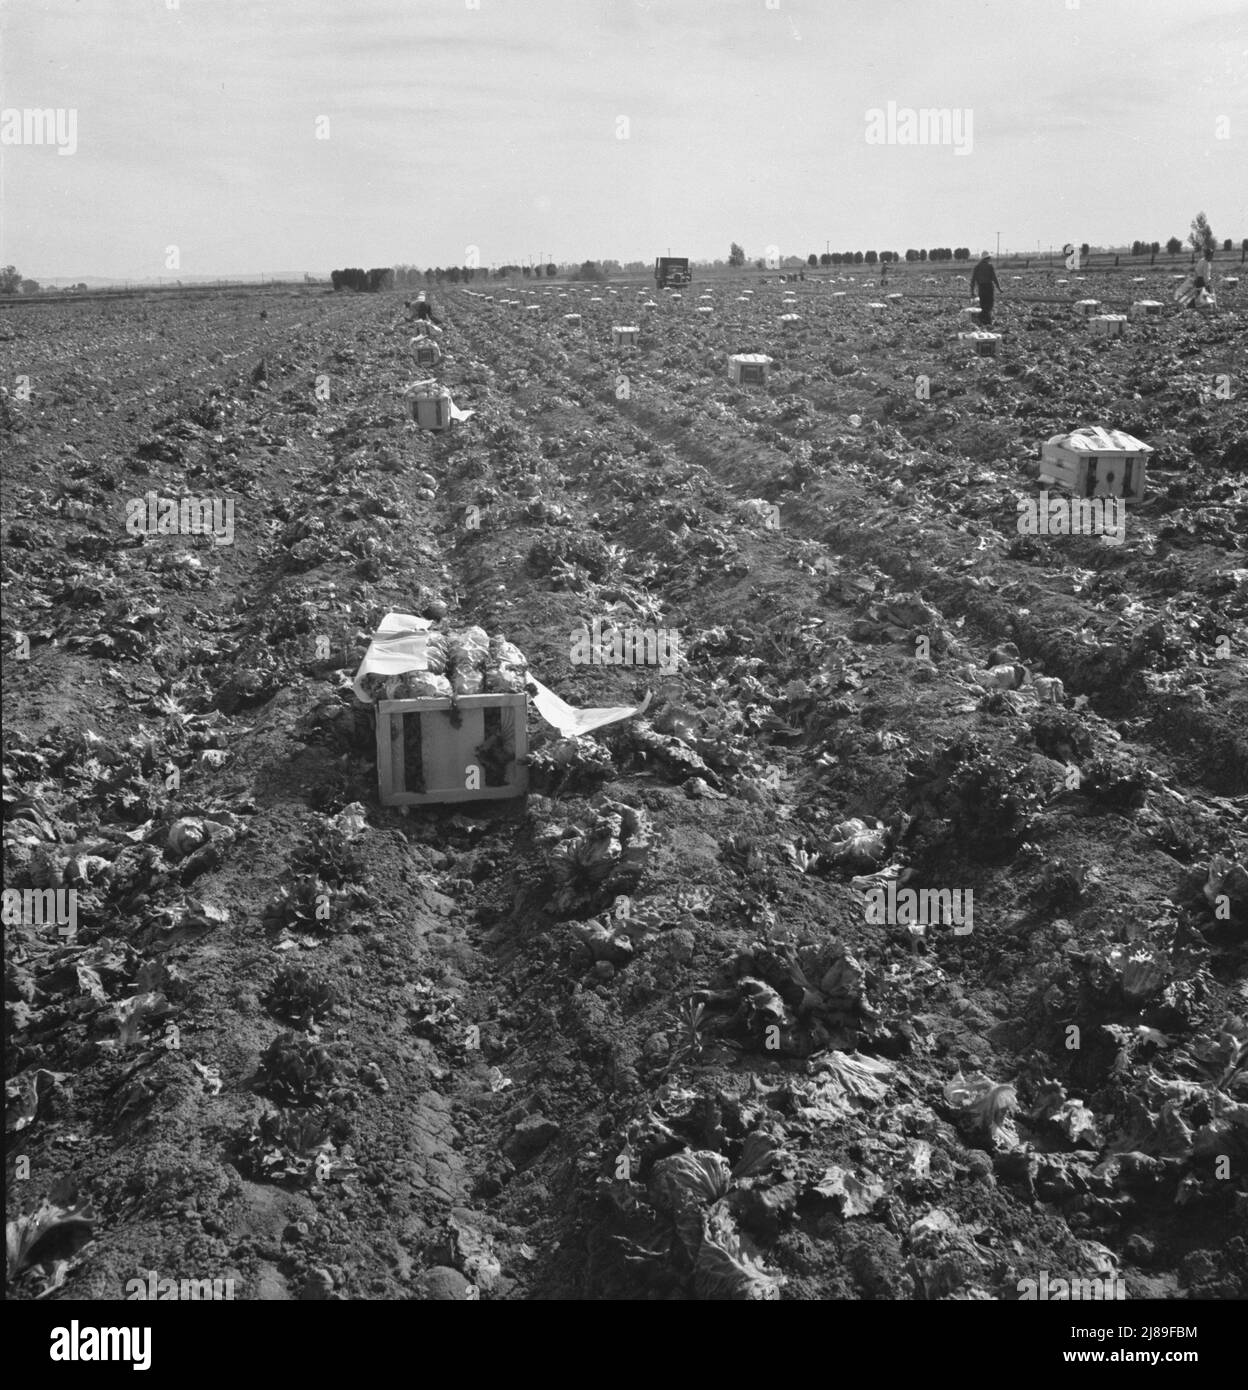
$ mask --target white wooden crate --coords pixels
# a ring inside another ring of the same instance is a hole
[[[420,805],[502,799],[525,795],[528,786],[527,751],[527,694],[494,693],[445,699],[377,700],[375,707],[379,794],[382,805]],[[500,783],[487,754],[483,761],[483,747],[499,746],[507,756]]]
[[[1147,457],[1154,452],[1152,447],[1123,432],[1091,427],[1055,436],[1042,445],[1039,478],[1042,483],[1054,483],[1080,496],[1120,496],[1126,499],[1142,500],[1145,494]]]
[[[1127,321],[1126,315],[1106,314],[1094,316],[1090,319],[1093,337],[1122,337]]]
[[[967,343],[977,355],[986,356],[995,356],[1001,339],[1001,335],[983,330],[959,333],[959,339]]]
[[[737,385],[766,385],[768,381],[769,369],[773,361],[771,357],[761,354],[736,354],[729,358],[729,371],[731,379]]]

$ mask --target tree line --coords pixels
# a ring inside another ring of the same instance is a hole
[[[395,279],[394,269],[388,267],[365,270],[358,268],[336,269],[331,272],[331,281],[334,291],[349,289],[360,292],[376,292],[394,287]]]

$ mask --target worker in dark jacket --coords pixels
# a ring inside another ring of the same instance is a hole
[[[417,321],[424,320],[437,324],[438,321],[424,292],[418,294],[414,307],[414,316]]]
[[[985,251],[972,273],[970,283],[973,298],[978,293],[980,305],[980,321],[986,327],[991,325],[995,292],[1001,289],[990,254]]]

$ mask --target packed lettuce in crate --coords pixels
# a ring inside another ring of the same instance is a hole
[[[445,676],[426,671],[414,671],[390,678],[386,681],[387,698],[394,699],[427,698],[449,698],[452,693],[452,684]]]
[[[522,652],[499,634],[491,637],[479,625],[429,634],[423,667],[396,676],[370,672],[363,677],[362,688],[370,699],[450,698],[485,693],[524,693],[528,678],[528,663]]]

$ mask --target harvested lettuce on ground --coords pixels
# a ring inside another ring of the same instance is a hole
[[[865,1105],[872,1105],[884,1099],[888,1089],[887,1080],[895,1070],[893,1064],[881,1058],[846,1053],[833,1050],[811,1060],[816,1080],[815,1106],[850,1111]]]
[[[886,1190],[883,1181],[865,1181],[854,1173],[837,1166],[829,1166],[818,1181],[810,1189],[821,1197],[837,1201],[841,1216],[847,1219],[855,1217],[869,1215]]]
[[[94,1235],[93,1229],[98,1219],[89,1202],[84,1201],[70,1206],[61,1206],[46,1197],[34,1212],[9,1221],[6,1226],[7,1279],[10,1285],[35,1269],[51,1274],[54,1267],[68,1262]]]
[[[720,1153],[704,1150],[694,1150],[661,1159],[652,1168],[648,1185],[650,1200],[658,1210],[674,1215],[690,1205],[710,1205],[728,1192],[732,1171],[727,1159]]]
[[[996,1083],[979,1071],[965,1078],[960,1070],[944,1087],[945,1099],[959,1110],[971,1133],[986,1135],[995,1146],[1010,1149],[1018,1147],[1018,1137],[1011,1117],[1019,1106],[1017,1091],[1013,1085]]]
[[[824,856],[829,863],[859,874],[879,870],[887,858],[887,827],[881,822],[852,818],[833,826]]]
[[[703,1217],[703,1235],[695,1263],[694,1288],[699,1299],[721,1301],[779,1301],[781,1289],[787,1281],[782,1274],[768,1270],[752,1241],[737,1230],[730,1213],[723,1210],[713,1210]]]

